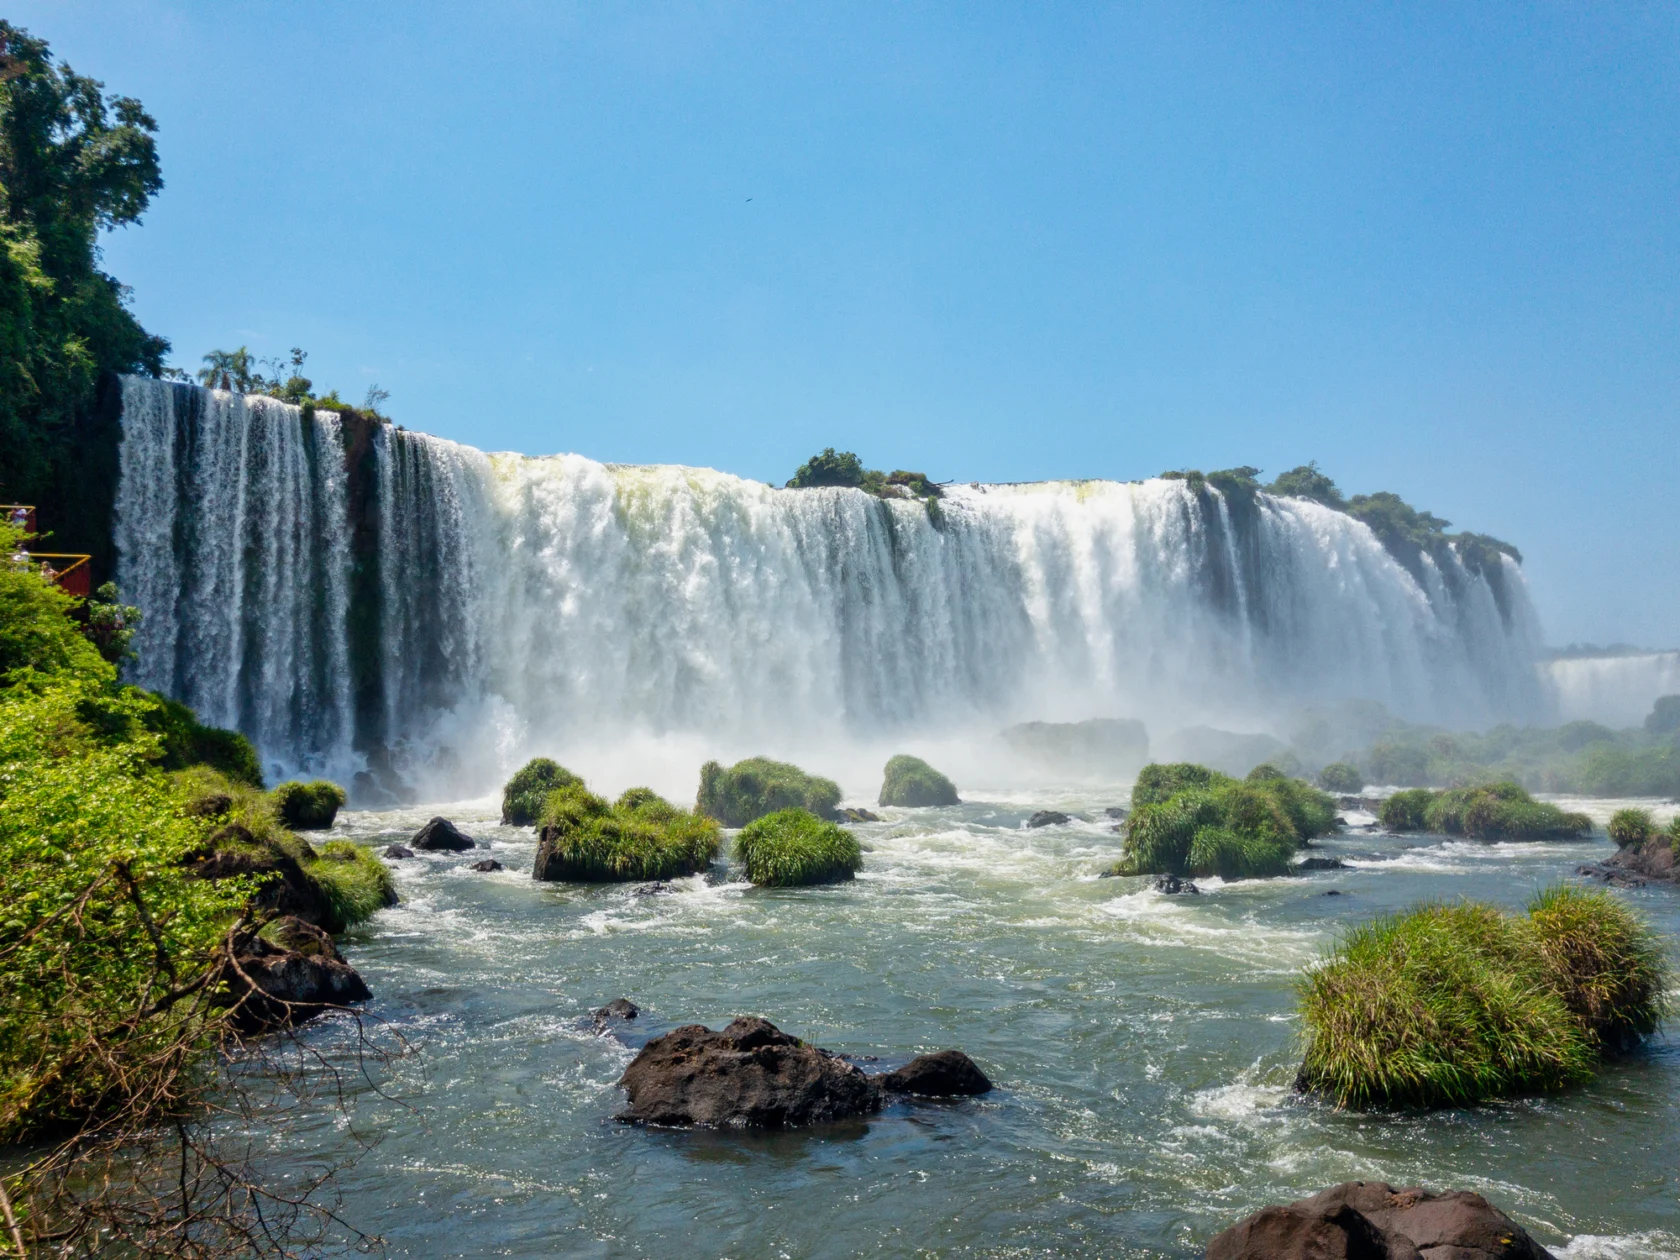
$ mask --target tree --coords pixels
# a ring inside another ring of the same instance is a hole
[[[788,488],[809,488],[833,486],[855,487],[863,485],[866,472],[858,456],[851,452],[837,452],[830,446],[804,463],[786,484]]]
[[[1346,509],[1346,501],[1333,480],[1319,469],[1315,460],[1305,465],[1296,467],[1281,474],[1265,489],[1275,496],[1309,499],[1338,510]]]

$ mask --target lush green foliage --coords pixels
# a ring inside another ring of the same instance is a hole
[[[1609,837],[1621,848],[1639,847],[1656,832],[1651,814],[1647,809],[1625,808],[1614,812],[1607,827]]]
[[[1279,475],[1265,490],[1276,496],[1309,499],[1338,510],[1346,510],[1346,501],[1333,480],[1319,469],[1315,460],[1306,465],[1298,466]]]
[[[390,870],[372,851],[348,840],[334,840],[321,845],[317,859],[305,863],[304,871],[322,893],[330,912],[322,926],[335,934],[370,919],[379,909],[395,904],[397,900]]]
[[[1419,831],[1425,828],[1428,809],[1434,798],[1434,793],[1424,788],[1408,788],[1395,793],[1383,801],[1379,814],[1379,820],[1384,827],[1393,832]]]
[[[1566,812],[1553,805],[1534,801],[1528,792],[1515,783],[1506,782],[1446,790],[1435,795],[1424,813],[1426,830],[1484,840],[1524,840],[1578,837],[1591,831],[1591,822],[1585,815]]]
[[[1319,786],[1327,791],[1344,794],[1353,794],[1361,792],[1365,785],[1364,778],[1356,766],[1343,762],[1336,762],[1325,766],[1320,771],[1318,777]]]
[[[879,805],[912,807],[956,805],[960,803],[955,787],[951,780],[921,759],[900,753],[885,763],[883,783],[878,800]]]
[[[1216,786],[1231,782],[1228,776],[1193,763],[1151,763],[1141,770],[1134,785],[1131,799],[1133,807],[1161,803],[1187,788]]]
[[[96,648],[71,619],[80,602],[51,583],[43,581],[34,570],[16,568],[4,561],[18,550],[22,539],[19,531],[8,522],[0,521],[0,610],[0,679],[16,670],[27,668],[46,673],[73,670],[100,677],[115,676]]]
[[[582,784],[580,778],[551,759],[538,757],[529,761],[508,781],[503,790],[502,821],[505,825],[529,826],[538,823],[549,794],[559,788]]]
[[[1557,887],[1538,895],[1525,919],[1479,903],[1428,904],[1357,927],[1298,986],[1306,1046],[1302,1080],[1348,1106],[1443,1106],[1566,1088],[1591,1079],[1599,1056],[1655,1029],[1661,1016],[1666,970],[1659,947],[1648,927],[1611,894]]]
[[[734,839],[734,853],[744,864],[749,881],[760,886],[798,886],[839,882],[852,879],[862,864],[861,849],[855,837],[845,829],[800,808],[789,808],[761,817],[745,827]]]
[[[787,488],[858,487],[863,484],[865,472],[861,459],[854,452],[837,452],[830,446],[803,463],[787,483]]]
[[[1652,710],[1644,720],[1644,729],[1652,734],[1661,735],[1671,735],[1680,731],[1680,695],[1665,695],[1654,701]]]
[[[207,765],[234,779],[257,788],[262,788],[263,779],[256,750],[247,738],[239,732],[202,725],[186,706],[155,693],[145,693],[150,695],[156,706],[144,719],[146,726],[160,737],[162,750],[161,767],[167,770],[177,770],[196,765]]]
[[[1233,879],[1285,874],[1299,845],[1336,827],[1335,801],[1307,783],[1286,777],[1272,767],[1260,767],[1241,783],[1191,763],[1146,766],[1133,793],[1133,809],[1126,819],[1124,856],[1114,869],[1117,874],[1217,875]]]
[[[124,287],[98,268],[98,232],[136,222],[162,184],[153,137],[155,123],[135,99],[104,94],[101,84],[53,61],[46,43],[0,21],[0,46],[7,70],[0,82],[0,494],[11,500],[41,504],[56,533],[54,550],[90,551],[103,563],[115,474],[114,448],[91,451],[84,430],[92,413],[97,379],[106,371],[158,374],[169,343],[144,331],[126,307]]]
[[[842,796],[839,786],[831,780],[810,775],[794,765],[755,756],[726,769],[714,760],[702,766],[697,810],[729,827],[743,827],[758,818],[783,809],[798,807],[824,818],[832,818]]]
[[[330,829],[339,809],[346,803],[347,795],[338,784],[324,780],[316,780],[308,783],[289,781],[281,784],[274,789],[272,795],[278,817],[285,826],[300,830]]]
[[[545,803],[541,820],[542,834],[535,874],[540,879],[585,882],[654,880],[694,874],[708,866],[720,850],[719,828],[715,820],[678,808],[645,788],[631,788],[612,804],[590,792],[579,782],[552,790]]]

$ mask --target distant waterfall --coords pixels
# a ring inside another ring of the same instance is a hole
[[[1547,698],[1536,670],[1540,639],[1519,567],[1509,559],[1491,581],[1447,557],[1408,574],[1360,522],[1310,502],[1261,495],[1236,501],[1177,480],[949,487],[936,515],[916,500],[879,500],[853,489],[786,491],[701,468],[605,465],[577,456],[488,455],[444,440],[379,427],[364,452],[372,502],[346,497],[346,436],[331,415],[156,381],[127,380],[117,534],[123,591],[144,610],[137,677],[253,734],[269,759],[289,765],[342,763],[351,748],[448,745],[457,755],[494,737],[544,748],[629,733],[693,733],[739,743],[821,728],[861,737],[907,730],[986,734],[1015,719],[1141,716],[1154,725],[1206,720],[1252,730],[1314,704],[1367,697],[1410,717],[1458,725],[1543,717]]]

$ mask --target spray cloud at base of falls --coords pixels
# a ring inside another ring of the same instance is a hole
[[[1013,720],[1143,717],[1155,734],[1197,720],[1256,730],[1295,710],[1348,698],[1374,699],[1411,718],[1458,726],[1543,717],[1550,701],[1536,668],[1540,639],[1519,567],[1508,557],[1492,576],[1432,557],[1409,573],[1360,522],[1306,500],[1232,496],[1177,480],[948,487],[936,517],[917,499],[882,500],[852,489],[783,490],[702,468],[604,465],[579,456],[498,456],[354,417],[142,378],[126,378],[116,529],[120,587],[144,614],[133,677],[253,736],[269,765],[348,777],[367,757],[398,756],[461,789],[486,790],[523,755],[567,749],[586,760],[614,744],[658,741],[706,755],[941,738],[977,741]]]

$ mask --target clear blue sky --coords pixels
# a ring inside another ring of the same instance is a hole
[[[109,241],[106,260],[187,368],[210,346],[307,347],[312,377],[352,398],[379,381],[399,422],[488,448],[702,464],[777,482],[828,443],[942,479],[1135,478],[1170,468],[1259,464],[1268,474],[1315,457],[1348,491],[1395,490],[1421,508],[1520,545],[1550,639],[1680,643],[1680,5],[872,5],[254,4],[13,0],[8,13],[109,88],[139,96],[158,119],[167,186],[144,221]]]

